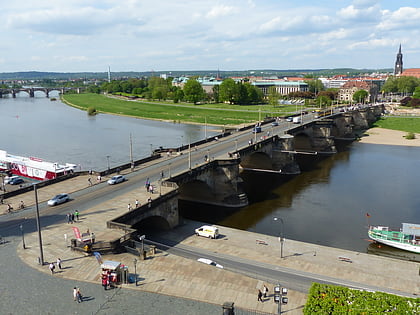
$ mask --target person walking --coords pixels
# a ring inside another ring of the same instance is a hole
[[[89,186],[92,186],[92,182],[90,176],[88,179]]]
[[[71,222],[73,225],[75,218],[75,216],[73,212],[72,214],[70,214],[71,218]]]
[[[73,298],[75,302],[77,299],[77,287],[74,287],[73,290]]]
[[[57,258],[57,259],[56,263],[59,269],[61,270],[62,268],[62,264],[61,266],[62,261],[61,258]]]
[[[68,224],[72,223],[71,222],[71,214],[70,213],[66,213],[68,214],[66,215]]]
[[[129,212],[130,211],[132,210],[132,207],[130,203],[128,203],[127,207]]]
[[[263,289],[263,295],[265,299],[267,296],[268,291],[268,287],[264,284]]]
[[[76,291],[76,298],[78,303],[81,303],[83,300],[82,293],[81,295],[80,288],[77,288]]]
[[[55,274],[54,273],[55,266],[53,262],[52,261],[49,265],[49,268],[51,272],[51,274]]]
[[[259,301],[263,302],[262,298],[263,294],[262,294],[261,290],[258,290],[258,301]]]
[[[76,218],[77,221],[79,221],[79,211],[77,210],[75,210],[74,214]]]
[[[137,198],[135,201],[135,207],[138,208],[139,206],[139,202]]]

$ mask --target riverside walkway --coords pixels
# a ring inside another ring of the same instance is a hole
[[[194,227],[201,223],[186,221],[177,228],[162,234],[162,237],[176,241],[181,244],[221,255],[233,256],[259,264],[292,269],[298,272],[306,272],[323,277],[328,277],[370,285],[418,295],[420,294],[419,263],[403,261],[291,240],[286,240],[284,247],[284,259],[280,258],[278,238],[219,226],[222,237],[215,240],[197,237],[193,233]],[[121,289],[141,295],[153,293],[183,298],[188,300],[205,302],[220,307],[220,315],[222,311],[221,305],[227,301],[233,301],[235,307],[276,314],[277,306],[273,301],[273,286],[283,279],[266,279],[266,281],[255,279],[252,274],[244,275],[225,269],[220,269],[189,259],[159,251],[154,255],[137,262],[138,284],[123,284]],[[39,250],[37,232],[25,234],[26,249],[19,243],[16,248],[18,255],[25,264],[44,274],[44,277],[68,279],[83,289],[83,282],[100,287],[100,267],[95,258],[70,249],[70,239],[73,233],[71,227],[78,226],[81,232],[88,229],[96,234],[98,242],[102,236],[110,232],[106,227],[106,221],[127,211],[127,203],[133,204],[136,198],[143,204],[149,196],[153,198],[159,194],[151,195],[141,188],[129,192],[82,211],[78,222],[69,225],[64,217],[56,223],[44,228],[42,234],[45,262],[54,262],[59,256],[63,261],[63,269],[52,275],[47,266],[38,264]],[[70,192],[84,189],[87,185],[87,176],[80,176],[38,190],[39,201],[47,200],[53,195],[60,192]],[[281,308],[287,314],[301,314],[307,297],[305,293],[289,290],[289,303]],[[116,255],[105,255],[103,259],[118,261],[129,267],[129,273],[134,274],[133,255],[124,253]],[[33,204],[33,191],[6,201],[17,205],[22,199],[28,206]],[[77,303],[73,303],[69,287],[69,295],[61,298],[69,302],[69,313],[83,313]],[[269,287],[269,296],[261,302],[256,301],[258,289],[262,289],[263,283]],[[104,314],[118,313],[120,305],[110,303]],[[124,304],[125,313],[149,314],[154,312],[143,313],[138,309],[132,309]],[[85,303],[99,303],[90,292],[85,292],[85,296],[91,296]],[[47,287],[38,288],[46,293],[54,288]],[[58,309],[56,314],[64,312]]]

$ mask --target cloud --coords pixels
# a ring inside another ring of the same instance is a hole
[[[420,28],[419,27],[420,15],[420,8],[406,7],[402,7],[397,10],[393,12],[388,10],[384,12],[382,21],[378,24],[377,28],[380,30],[389,30],[408,29],[412,27],[416,29]]]
[[[207,19],[208,18],[217,18],[223,16],[230,15],[230,14],[235,12],[236,10],[234,7],[230,6],[223,5],[219,5],[214,7],[206,14]]]

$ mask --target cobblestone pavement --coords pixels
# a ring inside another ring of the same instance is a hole
[[[104,291],[100,285],[88,282],[69,280],[48,275],[30,267],[21,261],[16,254],[16,249],[20,244],[20,237],[7,237],[8,243],[0,245],[0,262],[2,278],[0,282],[0,314],[17,314],[21,315],[32,314],[124,314],[168,314],[181,315],[210,314],[222,314],[222,307],[218,305],[147,292],[124,289],[117,289]],[[80,287],[85,301],[79,304],[73,301],[72,290],[74,286]]]

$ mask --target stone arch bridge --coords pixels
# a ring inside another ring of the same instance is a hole
[[[4,95],[8,95],[11,94],[13,98],[16,98],[17,94],[21,92],[26,92],[29,96],[30,97],[35,97],[35,92],[39,91],[44,92],[47,98],[49,97],[49,93],[52,91],[57,91],[61,94],[63,94],[68,91],[74,91],[79,94],[82,90],[82,88],[78,87],[77,88],[69,87],[55,87],[51,88],[37,87],[29,87],[27,88],[6,88],[0,89],[0,97],[1,99]]]

